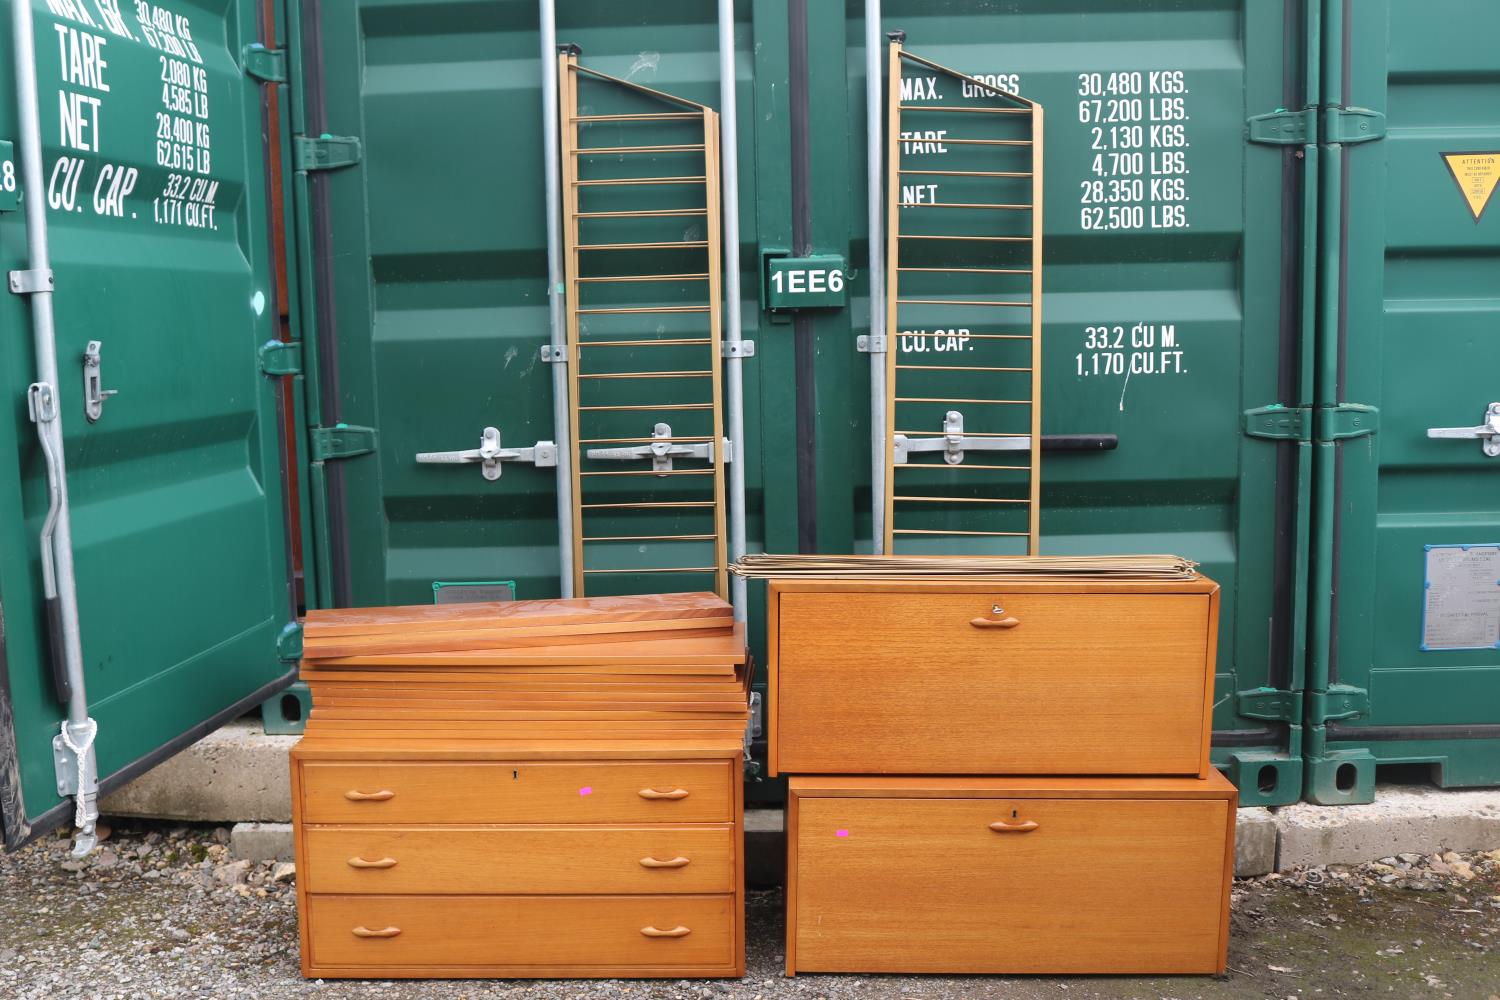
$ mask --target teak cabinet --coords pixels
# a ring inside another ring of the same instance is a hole
[[[744,969],[742,777],[737,746],[723,747],[710,759],[650,759],[651,741],[617,741],[613,753],[633,751],[643,759],[577,759],[588,751],[553,750],[569,760],[447,747],[438,739],[380,760],[379,752],[342,750],[338,740],[307,738],[292,752],[292,766],[303,972],[307,977],[739,977]],[[663,758],[684,752],[664,745]]]
[[[1052,581],[947,579],[929,581],[773,580],[768,587],[770,774],[1139,774],[1207,776],[1219,594],[1213,581],[1199,578],[1187,581]]]
[[[1217,973],[1225,966],[1237,791],[1215,771],[1206,778],[793,777],[789,779],[786,972],[1131,974]]]

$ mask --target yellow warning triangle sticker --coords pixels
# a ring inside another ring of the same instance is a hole
[[[1500,181],[1500,151],[1482,152],[1442,153],[1442,157],[1459,187],[1477,225]]]

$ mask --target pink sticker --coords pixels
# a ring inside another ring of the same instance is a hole
[[[580,796],[587,796],[591,794],[593,790],[591,786],[585,786],[579,789]]]
[[[848,837],[849,833],[849,829],[840,829],[836,831],[836,836],[842,838]]]

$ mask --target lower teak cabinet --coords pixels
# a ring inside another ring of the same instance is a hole
[[[1217,973],[1225,968],[1237,790],[1215,771],[1206,778],[792,777],[788,797],[787,972],[1140,974]]]
[[[332,741],[307,738],[293,753],[293,785],[304,976],[328,978],[362,977],[737,977],[744,973],[742,785],[738,745],[704,747],[720,759],[551,759],[439,748],[448,759],[425,759],[414,752],[398,760],[340,750]]]

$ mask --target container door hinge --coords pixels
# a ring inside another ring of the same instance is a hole
[[[302,659],[303,653],[303,643],[304,631],[302,623],[294,621],[286,624],[279,633],[276,640],[276,650],[278,658],[283,662],[294,663]]]
[[[1343,440],[1371,435],[1378,431],[1378,407],[1362,404],[1344,403],[1333,406],[1317,408],[1314,412],[1314,425],[1315,441]]]
[[[312,458],[315,462],[350,458],[374,452],[376,444],[376,429],[339,423],[333,427],[315,427],[309,429]]]
[[[1302,693],[1266,687],[1261,688],[1238,692],[1236,696],[1236,714],[1242,717],[1270,721],[1301,723],[1303,715]]]
[[[288,342],[273,340],[263,344],[258,353],[261,372],[269,377],[277,377],[302,374],[302,344],[298,342]]]
[[[1345,403],[1327,407],[1290,407],[1274,404],[1244,411],[1242,418],[1244,433],[1248,436],[1274,440],[1285,440],[1306,442],[1344,440],[1374,434],[1378,428],[1378,408],[1362,404]]]
[[[1273,112],[1250,117],[1247,121],[1248,138],[1251,142],[1277,145],[1338,144],[1353,144],[1385,138],[1386,132],[1385,115],[1371,109],[1355,107],[1324,107],[1295,110],[1279,109]]]
[[[1334,684],[1326,691],[1307,690],[1306,695],[1310,721],[1315,724],[1352,718],[1369,714],[1369,695],[1367,690],[1351,686]]]
[[[285,50],[269,48],[259,43],[252,43],[242,48],[242,63],[245,74],[262,82],[283,82],[287,81],[286,64]]]
[[[1317,109],[1290,110],[1279,109],[1273,112],[1250,117],[1247,121],[1248,138],[1250,142],[1281,145],[1305,145],[1317,142]]]
[[[1381,112],[1359,107],[1324,107],[1322,111],[1322,123],[1320,141],[1325,144],[1352,144],[1381,139],[1386,136],[1386,118]]]
[[[361,141],[356,137],[336,136],[325,133],[317,137],[293,136],[295,169],[303,171],[330,170],[351,166],[360,162],[362,154]]]

